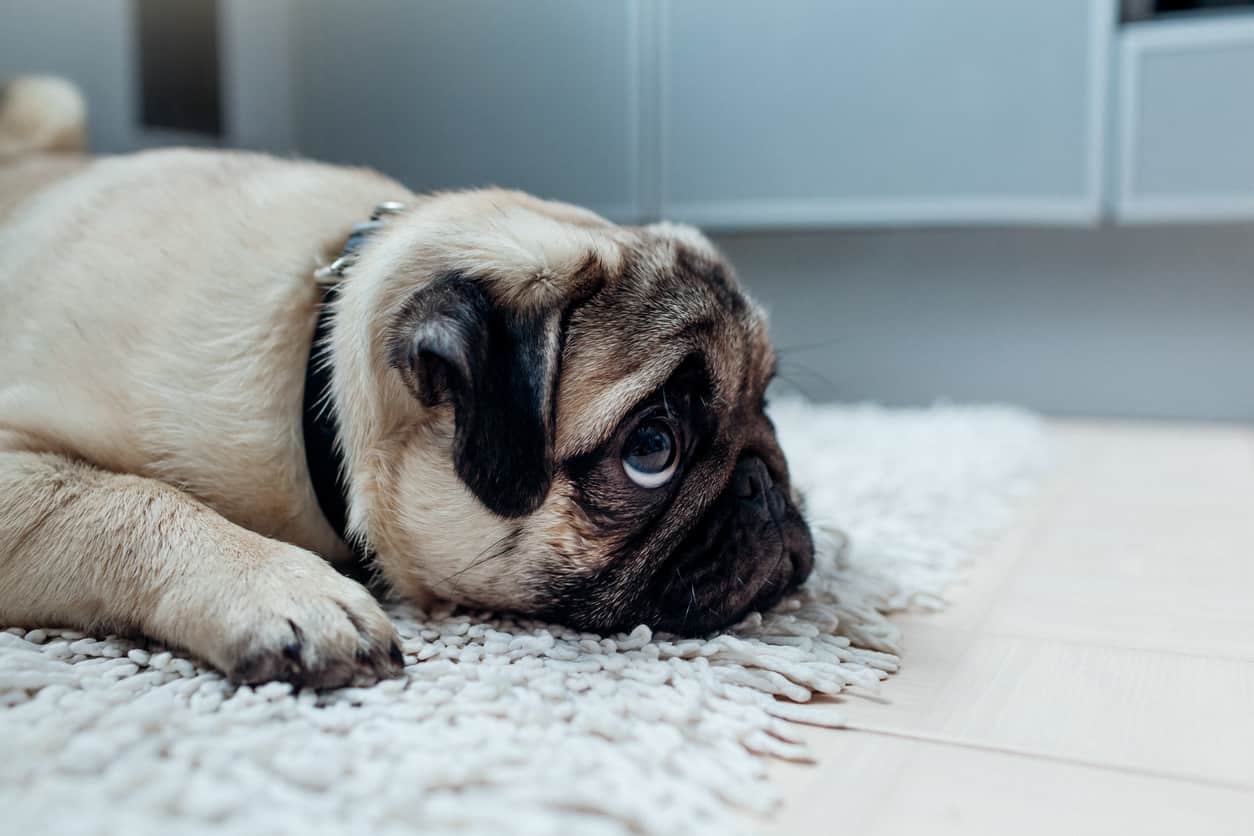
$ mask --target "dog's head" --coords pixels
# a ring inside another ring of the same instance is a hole
[[[741,290],[725,262],[699,232],[681,226],[617,227],[583,210],[510,192],[483,190],[426,197],[372,240],[341,289],[331,342],[332,382],[348,479],[349,534],[366,542],[386,580],[400,593],[422,600],[435,596],[550,618],[589,630],[623,629],[642,623],[673,632],[700,633],[731,624],[750,611],[769,607],[811,570],[812,544],[763,400],[775,364],[762,313]]]

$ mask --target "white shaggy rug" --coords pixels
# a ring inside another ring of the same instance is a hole
[[[773,409],[798,484],[806,491],[822,550],[813,578],[776,611],[710,640],[672,640],[642,628],[609,639],[477,612],[392,610],[404,641],[407,678],[321,695],[277,685],[233,688],[219,675],[159,646],[56,630],[0,631],[0,832],[8,834],[441,834],[729,834],[747,828],[736,808],[767,812],[775,800],[762,756],[805,759],[790,721],[814,721],[803,704],[814,694],[836,694],[849,687],[873,691],[898,665],[897,631],[881,614],[901,607],[937,605],[963,559],[1007,523],[1013,500],[1031,488],[1045,455],[1036,419],[1010,409],[942,407],[915,412],[865,407],[812,407],[789,401]],[[830,523],[848,534],[850,548],[842,551]]]

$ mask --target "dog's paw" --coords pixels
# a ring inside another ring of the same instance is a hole
[[[208,654],[233,682],[248,684],[279,681],[320,689],[372,684],[380,679],[399,676],[404,665],[396,630],[375,599],[358,583],[340,575],[315,555],[289,546],[278,556],[264,561],[257,576],[230,606],[223,640],[216,642],[216,653]]]

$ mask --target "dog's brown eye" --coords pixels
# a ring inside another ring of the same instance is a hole
[[[623,449],[622,460],[624,471],[633,482],[641,487],[650,489],[660,487],[668,482],[678,467],[678,448],[673,431],[667,422],[657,419],[644,421],[632,431]]]

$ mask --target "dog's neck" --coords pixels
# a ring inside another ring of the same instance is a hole
[[[337,535],[356,550],[360,544],[349,543],[346,533],[348,508],[343,456],[340,448],[338,415],[331,388],[333,360],[328,345],[334,319],[338,286],[355,263],[366,240],[383,225],[388,217],[405,210],[405,205],[397,202],[384,202],[376,207],[369,220],[353,227],[338,257],[328,265],[315,272],[314,279],[324,290],[307,362],[303,402],[303,433],[308,470],[321,511]]]
[[[321,511],[338,536],[346,541],[347,502],[342,478],[343,462],[337,441],[339,428],[335,404],[331,395],[331,357],[325,348],[332,326],[336,286],[329,286],[322,299],[306,368],[303,407],[303,429],[307,467]]]

